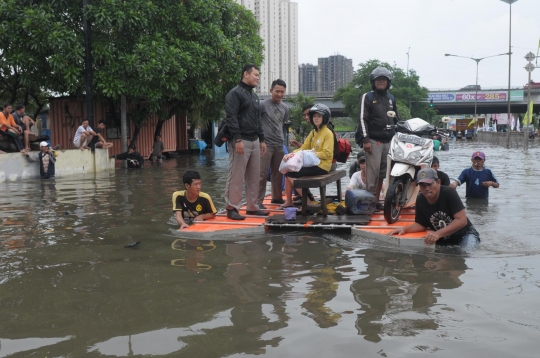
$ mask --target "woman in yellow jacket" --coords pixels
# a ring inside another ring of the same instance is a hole
[[[320,160],[320,165],[312,167],[302,167],[300,171],[296,172],[290,172],[286,174],[286,201],[280,208],[290,207],[293,206],[292,195],[294,178],[298,178],[306,176],[312,176],[328,174],[332,165],[334,150],[334,135],[331,130],[327,128],[331,115],[330,109],[326,106],[322,104],[315,104],[310,110],[309,114],[310,122],[314,128],[310,133],[301,147],[293,152],[284,156],[285,161],[292,157],[293,153],[302,150],[313,150]]]

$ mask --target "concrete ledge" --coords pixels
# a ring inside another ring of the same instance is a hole
[[[82,151],[77,149],[63,151],[55,151],[57,158],[55,166],[55,175],[57,178],[76,174],[82,174],[114,170],[114,159],[109,157],[107,149],[98,149],[93,153],[89,150]],[[39,167],[38,151],[29,152],[29,158],[19,153],[14,153],[0,154],[0,182],[40,178]]]

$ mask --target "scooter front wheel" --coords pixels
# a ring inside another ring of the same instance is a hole
[[[386,194],[384,206],[384,216],[387,223],[391,224],[397,221],[399,217],[402,207],[402,198],[405,194],[404,192],[407,180],[406,176],[401,176],[392,178],[388,189]]]

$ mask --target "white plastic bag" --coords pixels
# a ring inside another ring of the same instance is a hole
[[[311,167],[318,166],[320,163],[320,158],[317,157],[316,153],[311,150],[304,150],[303,153],[303,167]]]
[[[288,172],[297,172],[302,168],[303,164],[303,153],[304,152],[300,151],[299,152],[291,153],[292,155],[293,156],[286,161],[284,160],[283,159],[280,165],[279,171],[284,174]]]

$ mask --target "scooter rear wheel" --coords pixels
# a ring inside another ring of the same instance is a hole
[[[387,223],[391,224],[397,221],[401,212],[402,206],[401,207],[402,196],[406,194],[404,192],[407,179],[404,175],[396,178],[392,178],[391,182],[386,194],[384,208],[384,216]]]

